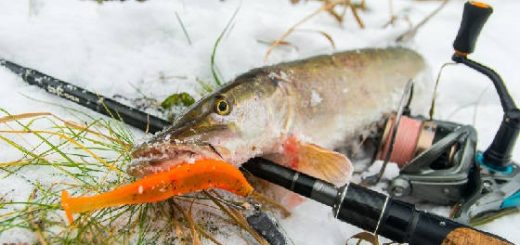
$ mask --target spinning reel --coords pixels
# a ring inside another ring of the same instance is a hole
[[[492,8],[488,5],[477,2],[470,1],[465,4],[461,25],[453,46],[455,51],[451,59],[456,63],[463,64],[487,76],[493,83],[499,96],[504,113],[503,119],[491,145],[483,152],[477,150],[477,133],[474,127],[453,122],[432,119],[433,109],[428,117],[411,115],[408,105],[411,100],[411,81],[406,88],[398,111],[387,120],[375,158],[384,162],[379,174],[366,178],[365,183],[377,184],[388,162],[398,163],[400,170],[399,175],[391,181],[388,190],[392,196],[399,198],[409,196],[418,200],[443,205],[455,205],[452,215],[459,222],[476,224],[485,222],[494,215],[520,209],[520,173],[519,166],[511,160],[511,153],[520,130],[520,113],[501,78],[494,70],[467,58],[474,50],[477,38],[483,26],[492,12]],[[407,97],[408,103],[404,103]]]

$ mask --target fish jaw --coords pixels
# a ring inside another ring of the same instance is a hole
[[[180,130],[174,127],[157,135],[151,140],[142,144],[134,149],[131,155],[132,161],[127,171],[130,175],[137,177],[141,177],[160,172],[166,171],[179,164],[184,163],[192,163],[198,160],[222,160],[238,167],[243,163],[252,158],[267,153],[271,153],[280,149],[280,139],[271,137],[267,134],[263,134],[262,137],[253,137],[246,132],[237,131],[235,127],[229,127],[215,126],[215,128],[194,126]],[[185,138],[177,136],[188,134],[184,131],[193,132],[199,132]]]
[[[250,138],[239,135],[222,134],[216,135],[207,140],[195,142],[193,141],[182,141],[178,140],[157,142],[148,142],[136,147],[132,153],[132,162],[126,171],[131,175],[137,177],[142,177],[159,172],[166,171],[179,164],[184,163],[192,163],[196,161],[205,159],[222,160],[238,167],[250,159],[259,156],[283,152],[283,137]]]
[[[163,142],[165,143],[144,144],[135,149],[132,153],[132,162],[126,171],[131,175],[137,177],[143,177],[148,175],[166,171],[179,164],[186,163],[193,163],[198,160],[209,159],[214,159],[221,160],[228,156],[228,150],[222,147],[215,147],[210,144],[199,144],[187,143],[187,144],[171,142]]]

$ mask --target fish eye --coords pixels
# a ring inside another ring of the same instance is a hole
[[[216,113],[220,115],[228,115],[231,111],[231,107],[228,102],[224,99],[223,98],[219,98],[215,101],[215,105],[214,108]]]

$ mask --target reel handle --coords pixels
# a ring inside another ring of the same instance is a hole
[[[493,142],[484,153],[483,162],[494,169],[501,171],[508,171],[510,164],[511,153],[515,143],[520,133],[520,111],[508,91],[500,75],[490,68],[468,58],[466,56],[474,51],[476,41],[484,24],[493,11],[492,6],[475,1],[467,1],[464,6],[464,10],[460,28],[453,45],[455,52],[451,59],[457,63],[461,63],[487,76],[493,83],[499,96],[504,113],[504,116],[500,127],[494,138]]]
[[[465,56],[473,52],[474,51],[476,42],[481,31],[488,18],[492,14],[493,10],[491,6],[484,3],[479,2],[475,1],[467,1],[464,6],[463,15],[460,27],[456,38],[453,44],[455,51]]]

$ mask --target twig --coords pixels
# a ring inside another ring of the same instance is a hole
[[[247,222],[244,217],[240,215],[233,209],[225,206],[216,198],[206,191],[203,192],[211,199],[211,201],[214,203],[225,213],[241,228],[247,231],[256,241],[262,245],[268,245],[268,242],[255,231]]]
[[[389,13],[390,19],[388,23],[389,25],[393,25],[396,18],[394,12],[394,7],[393,0],[389,0],[388,2],[389,6],[388,7],[389,9]]]
[[[176,208],[176,209],[180,211],[182,215],[188,223],[189,224],[192,235],[192,243],[195,245],[200,245],[201,243],[199,236],[195,227],[196,227],[195,222],[191,214],[191,205],[190,208],[190,213],[188,214],[184,211],[182,207],[175,202],[176,201],[171,200],[171,202]]]
[[[324,11],[327,11],[335,7],[339,2],[329,2],[324,5],[312,13],[306,16],[288,29],[287,31],[276,40],[275,40],[266,52],[265,56],[264,57],[264,61],[266,61],[273,50],[276,47],[282,44],[282,43],[296,28],[315,16]]]
[[[414,27],[409,30],[398,37],[396,40],[398,42],[408,41],[414,37],[419,29],[423,26],[432,18],[437,14],[446,6],[449,1],[450,0],[443,0],[441,4],[439,6]]]
[[[353,15],[360,28],[363,29],[365,28],[365,24],[364,23],[360,17],[357,11],[357,10],[356,6],[353,5],[350,0],[346,0],[346,1],[350,7]]]

